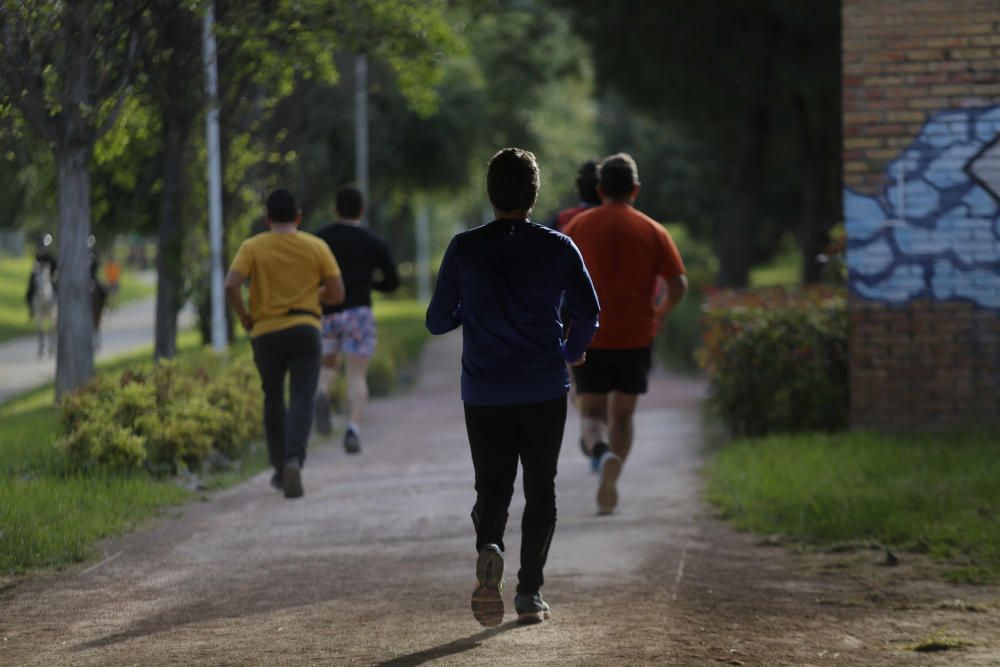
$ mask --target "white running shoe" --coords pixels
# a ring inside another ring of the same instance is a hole
[[[611,514],[615,509],[618,502],[617,482],[621,472],[623,461],[619,456],[609,450],[603,454],[599,462],[599,479],[597,497],[598,514]]]

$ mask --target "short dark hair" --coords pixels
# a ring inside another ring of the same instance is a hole
[[[267,216],[269,220],[280,223],[291,222],[295,221],[298,216],[298,208],[295,200],[292,194],[286,189],[277,189],[270,194],[267,200]]]
[[[359,219],[362,213],[364,204],[363,196],[361,190],[355,185],[350,184],[341,187],[336,194],[336,209],[337,213],[341,218],[353,220]]]
[[[623,199],[631,193],[635,186],[639,185],[638,170],[634,159],[628,153],[617,153],[603,159],[598,166],[599,179],[601,188],[605,196],[612,199]]]
[[[487,191],[490,201],[494,208],[500,211],[530,210],[535,204],[540,185],[540,174],[535,156],[529,151],[517,148],[506,148],[494,154],[489,163],[487,175]]]
[[[601,200],[597,192],[596,187],[599,181],[598,176],[598,166],[595,160],[589,160],[580,167],[576,181],[580,201],[593,204],[600,204]]]

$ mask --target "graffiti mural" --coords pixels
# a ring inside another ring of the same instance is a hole
[[[1000,106],[982,109],[965,109],[942,112],[930,118],[914,142],[887,166],[887,184],[879,196],[867,196],[846,188],[844,196],[844,209],[848,240],[848,266],[851,291],[867,299],[900,305],[919,298],[968,301],[985,308],[1000,308]]]

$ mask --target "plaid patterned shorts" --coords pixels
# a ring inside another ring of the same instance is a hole
[[[377,341],[375,319],[371,307],[363,306],[348,309],[335,313],[325,315],[322,324],[323,339],[322,343],[324,356],[341,352],[351,355],[363,357],[371,357],[374,353]]]

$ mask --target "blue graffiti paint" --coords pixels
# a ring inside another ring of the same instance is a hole
[[[985,183],[971,175],[968,168],[1000,134],[1000,106],[981,109],[967,109],[942,112],[930,118],[912,144],[887,166],[887,184],[880,196],[867,196],[845,188],[844,207],[848,241],[847,256],[851,292],[870,300],[902,305],[916,298],[969,301],[985,308],[1000,308],[1000,200],[985,188]]]

